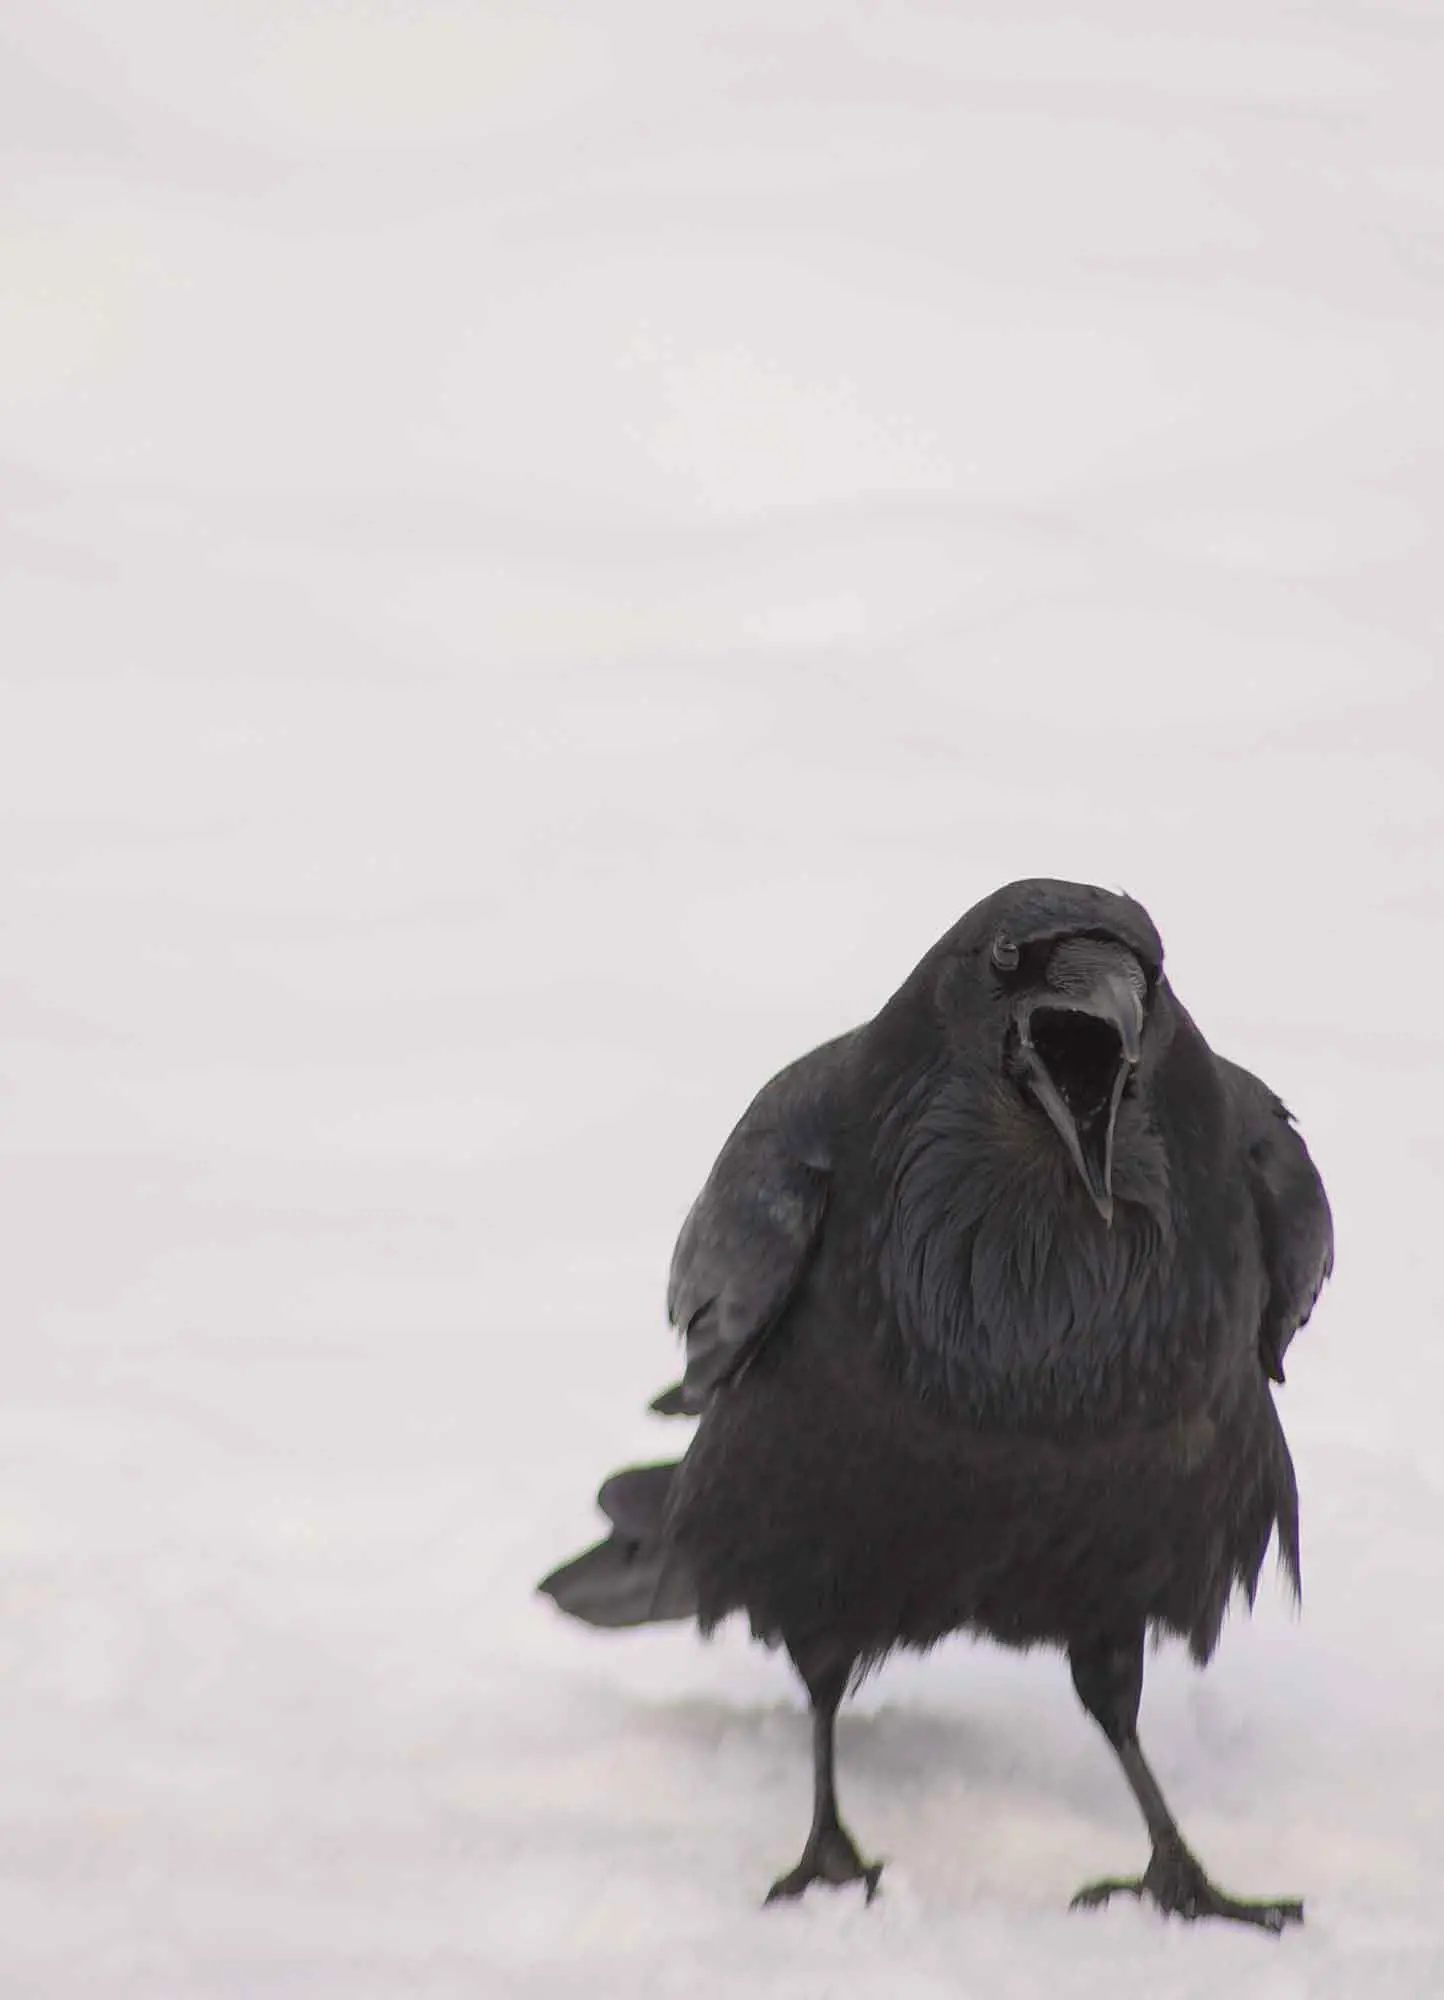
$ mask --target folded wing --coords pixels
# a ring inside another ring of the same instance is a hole
[[[1282,1384],[1284,1355],[1295,1333],[1307,1320],[1333,1264],[1333,1230],[1331,1213],[1320,1177],[1286,1107],[1259,1079],[1238,1066],[1220,1059],[1220,1067],[1238,1111],[1245,1150],[1246,1172],[1259,1224],[1269,1289],[1259,1333],[1260,1360],[1268,1377]]]
[[[664,1414],[700,1414],[720,1383],[737,1376],[776,1325],[807,1267],[825,1215],[837,1131],[845,1104],[856,1033],[829,1042],[783,1070],[762,1089],[728,1139],[682,1228],[673,1257],[668,1290],[668,1315],[685,1339],[686,1369],[682,1381],[656,1399],[653,1407]]]

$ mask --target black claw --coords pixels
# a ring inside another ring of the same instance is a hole
[[[841,1886],[857,1880],[864,1884],[866,1901],[870,1904],[877,1893],[883,1866],[882,1862],[864,1863],[850,1837],[840,1825],[812,1834],[797,1866],[772,1885],[765,1899],[766,1904],[797,1898],[813,1883],[822,1882],[832,1886]]]
[[[1129,1894],[1139,1898],[1144,1893],[1141,1879],[1110,1879],[1086,1885],[1071,1898],[1069,1908],[1102,1908],[1116,1894]]]
[[[1195,1858],[1185,1847],[1157,1846],[1142,1878],[1105,1880],[1082,1888],[1072,1899],[1071,1908],[1095,1908],[1104,1906],[1117,1893],[1151,1900],[1160,1910],[1191,1921],[1211,1917],[1246,1923],[1278,1936],[1289,1924],[1303,1922],[1303,1902],[1295,1900],[1244,1901],[1227,1896],[1214,1887]]]

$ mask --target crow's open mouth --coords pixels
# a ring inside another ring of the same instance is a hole
[[[1063,1007],[1039,1007],[1031,1015],[1030,1028],[1033,1045],[1081,1134],[1109,1117],[1113,1104],[1115,1083],[1122,1058],[1122,1041],[1113,1025],[1094,1014]]]
[[[1049,992],[1023,991],[1014,1009],[1015,1072],[1023,1089],[1053,1125],[1105,1225],[1111,1226],[1113,1215],[1112,1171],[1115,1122],[1124,1090],[1142,1058],[1144,978],[1136,963],[1120,948],[1110,954],[1090,945],[1086,963],[1079,964],[1076,942],[1058,947],[1049,963]]]

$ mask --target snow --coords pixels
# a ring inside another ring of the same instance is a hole
[[[1444,19],[1431,3],[811,7],[800,0],[499,4],[56,0],[8,19],[0,78],[0,588],[4,1398],[0,1405],[0,1972],[24,2000],[877,1996],[1424,1996],[1444,1992],[1444,1498],[1439,987],[1444,738],[1437,534],[1444,504]],[[1127,885],[1158,917],[1178,989],[1208,1034],[1294,1104],[1336,1202],[1340,1268],[1280,1397],[1304,1492],[1304,1615],[1271,1582],[1203,1677],[1170,1652],[1150,1665],[1144,1736],[1187,1831],[1226,1888],[1307,1896],[1308,1925],[1280,1942],[1124,1909],[1070,1917],[1074,1886],[1144,1859],[1134,1808],[1056,1660],[954,1644],[872,1680],[840,1727],[842,1803],[885,1888],[759,1911],[807,1823],[806,1720],[784,1663],[724,1634],[591,1635],[532,1597],[533,1579],[592,1535],[599,1477],[679,1436],[641,1413],[675,1365],[660,1298],[673,1233],[731,1120],[774,1067],[873,1010],[941,929],[996,882],[1036,871]]]

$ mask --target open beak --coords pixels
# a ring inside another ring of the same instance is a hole
[[[1127,968],[1099,965],[1079,990],[1030,995],[1016,1015],[1022,1080],[1055,1127],[1105,1225],[1111,1226],[1114,1208],[1112,1185],[1114,1131],[1119,1102],[1129,1075],[1140,1059],[1143,1021],[1142,997]]]

